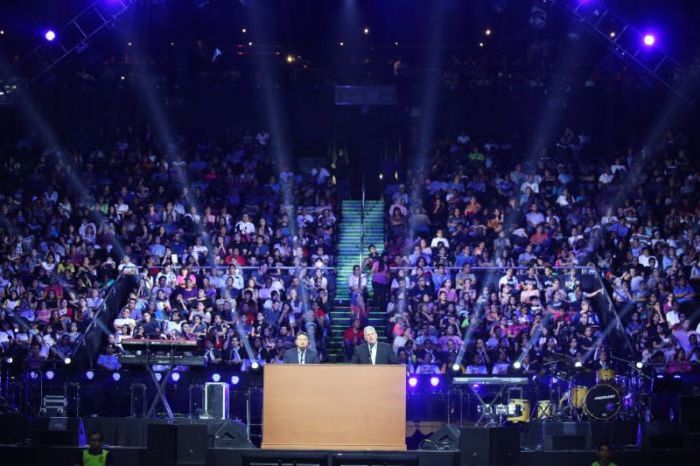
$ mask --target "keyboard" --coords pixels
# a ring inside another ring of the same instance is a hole
[[[526,377],[501,377],[497,376],[493,377],[483,376],[462,376],[462,377],[453,377],[453,384],[468,384],[491,385],[525,385],[529,384],[529,379]]]

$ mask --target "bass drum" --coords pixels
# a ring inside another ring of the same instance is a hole
[[[586,394],[583,407],[585,415],[591,420],[605,421],[613,418],[620,412],[622,401],[619,391],[614,386],[606,384],[600,384],[590,388]]]

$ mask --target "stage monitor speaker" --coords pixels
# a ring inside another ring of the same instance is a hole
[[[430,450],[458,450],[459,444],[460,432],[458,428],[450,425],[445,425],[422,442],[421,449]]]
[[[178,426],[170,424],[148,424],[147,429],[147,439],[146,462],[146,466],[176,466],[176,456],[177,452],[176,448],[178,437]]]
[[[519,464],[520,440],[520,434],[517,429],[507,428],[485,428],[474,427],[461,429],[459,442],[460,446],[460,466],[507,466]]]
[[[229,384],[222,382],[211,382],[205,383],[204,396],[204,411],[208,419],[217,419],[224,420],[229,418]]]
[[[676,422],[662,422],[655,421],[642,424],[642,447],[652,449],[682,449],[684,444],[684,438],[687,433],[687,425]]]
[[[544,450],[587,450],[591,448],[590,443],[590,437],[582,435],[545,435]]]
[[[60,446],[82,446],[87,444],[83,422],[80,418],[54,417],[37,419],[35,440],[39,445]]]
[[[236,449],[254,448],[248,437],[245,424],[238,421],[231,421],[227,420],[217,424],[210,425],[209,436],[209,446],[216,448],[231,448]]]
[[[176,463],[179,466],[192,465],[206,465],[207,435],[207,426],[200,424],[182,424],[177,426],[176,455]]]

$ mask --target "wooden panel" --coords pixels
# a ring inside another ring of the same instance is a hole
[[[349,450],[405,450],[406,414],[406,371],[404,365],[334,365],[267,365],[264,369],[263,438],[262,449]]]

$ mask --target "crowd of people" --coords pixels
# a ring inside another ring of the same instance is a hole
[[[388,240],[381,255],[372,248],[363,266],[367,276],[359,286],[373,285],[375,304],[387,314],[387,332],[401,361],[418,373],[443,373],[459,366],[459,372],[502,374],[517,360],[529,374],[562,357],[573,363],[577,360],[585,367],[613,365],[611,356],[663,365],[671,371],[689,371],[700,359],[697,329],[700,313],[696,292],[700,283],[700,174],[692,162],[683,136],[669,132],[658,146],[603,151],[585,134],[566,129],[555,146],[534,151],[535,156],[523,158],[524,149],[505,143],[473,140],[466,132],[438,144],[427,168],[409,172],[405,183],[386,186]],[[346,332],[346,345],[352,345],[353,331]],[[616,312],[625,331],[618,330]]]
[[[2,243],[0,250],[0,352],[19,366],[37,369],[47,363],[64,363],[73,355],[97,312],[105,312],[105,296],[122,274],[136,274],[139,285],[113,323],[107,343],[96,365],[111,369],[118,367],[124,338],[198,339],[209,363],[245,365],[244,360],[274,361],[293,343],[294,335],[302,329],[311,335],[323,355],[330,333],[329,316],[335,282],[333,277],[337,215],[336,187],[328,169],[319,165],[302,173],[271,157],[269,133],[228,134],[191,141],[185,137],[170,145],[159,144],[153,129],[125,127],[93,132],[81,131],[54,150],[39,151],[32,140],[20,140],[2,162],[3,183],[0,192]]]

